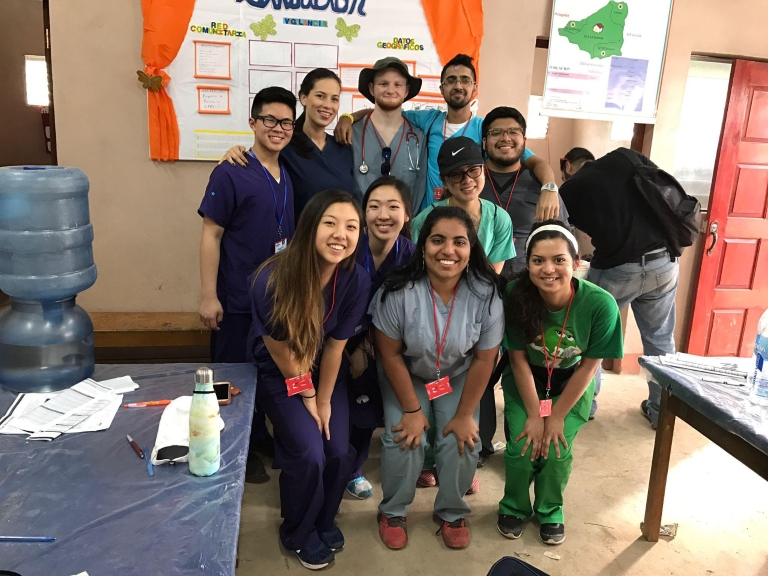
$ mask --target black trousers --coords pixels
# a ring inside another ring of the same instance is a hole
[[[493,438],[496,430],[497,422],[494,389],[495,385],[499,380],[505,368],[509,366],[509,357],[507,353],[503,353],[499,361],[490,378],[485,391],[480,402],[479,434],[482,444],[482,454],[487,455],[493,453]],[[509,439],[508,427],[505,422],[505,436]]]

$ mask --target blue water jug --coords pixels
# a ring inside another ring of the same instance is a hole
[[[92,252],[93,229],[89,219],[88,194],[89,186],[87,176],[80,169],[51,166],[18,166],[0,168],[0,290],[11,296],[11,308],[0,317],[0,385],[15,392],[46,392],[64,389],[92,375],[94,367],[93,325],[86,312],[75,303],[76,294],[93,285],[97,275]]]

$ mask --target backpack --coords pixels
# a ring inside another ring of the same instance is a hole
[[[491,569],[487,576],[548,576],[547,574],[523,561],[513,557],[502,557]]]
[[[700,233],[701,219],[701,206],[698,200],[686,193],[682,186],[672,175],[652,164],[646,164],[639,153],[620,147],[618,151],[633,164],[635,170],[632,180],[636,191],[659,220],[660,225],[666,237],[668,249],[672,257],[680,257],[684,248],[692,245]]]

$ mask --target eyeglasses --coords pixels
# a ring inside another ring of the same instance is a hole
[[[295,126],[295,121],[287,118],[279,120],[273,116],[255,116],[254,119],[260,119],[263,123],[265,127],[270,128],[275,128],[279,123],[283,130],[288,131],[293,131]]]
[[[459,83],[465,86],[470,86],[475,83],[473,79],[467,76],[463,76],[459,78],[453,76],[449,76],[444,79],[442,83],[447,86],[453,86]]]
[[[504,129],[497,128],[488,130],[487,135],[489,137],[503,137],[503,135],[508,135],[511,139],[517,136],[521,137],[524,136],[524,131],[520,128],[514,128]]]
[[[459,170],[449,173],[446,177],[450,182],[454,183],[458,183],[462,182],[465,176],[469,176],[471,178],[475,178],[479,177],[482,173],[482,169],[483,169],[481,165],[476,165],[471,167],[466,170]]]
[[[383,162],[381,166],[381,175],[386,176],[390,174],[391,168],[391,161],[392,151],[390,147],[386,147],[382,149],[382,156]]]

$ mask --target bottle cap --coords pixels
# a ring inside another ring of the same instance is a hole
[[[207,367],[202,367],[197,369],[195,376],[195,384],[208,384],[213,383],[214,379],[214,374],[213,370]]]

